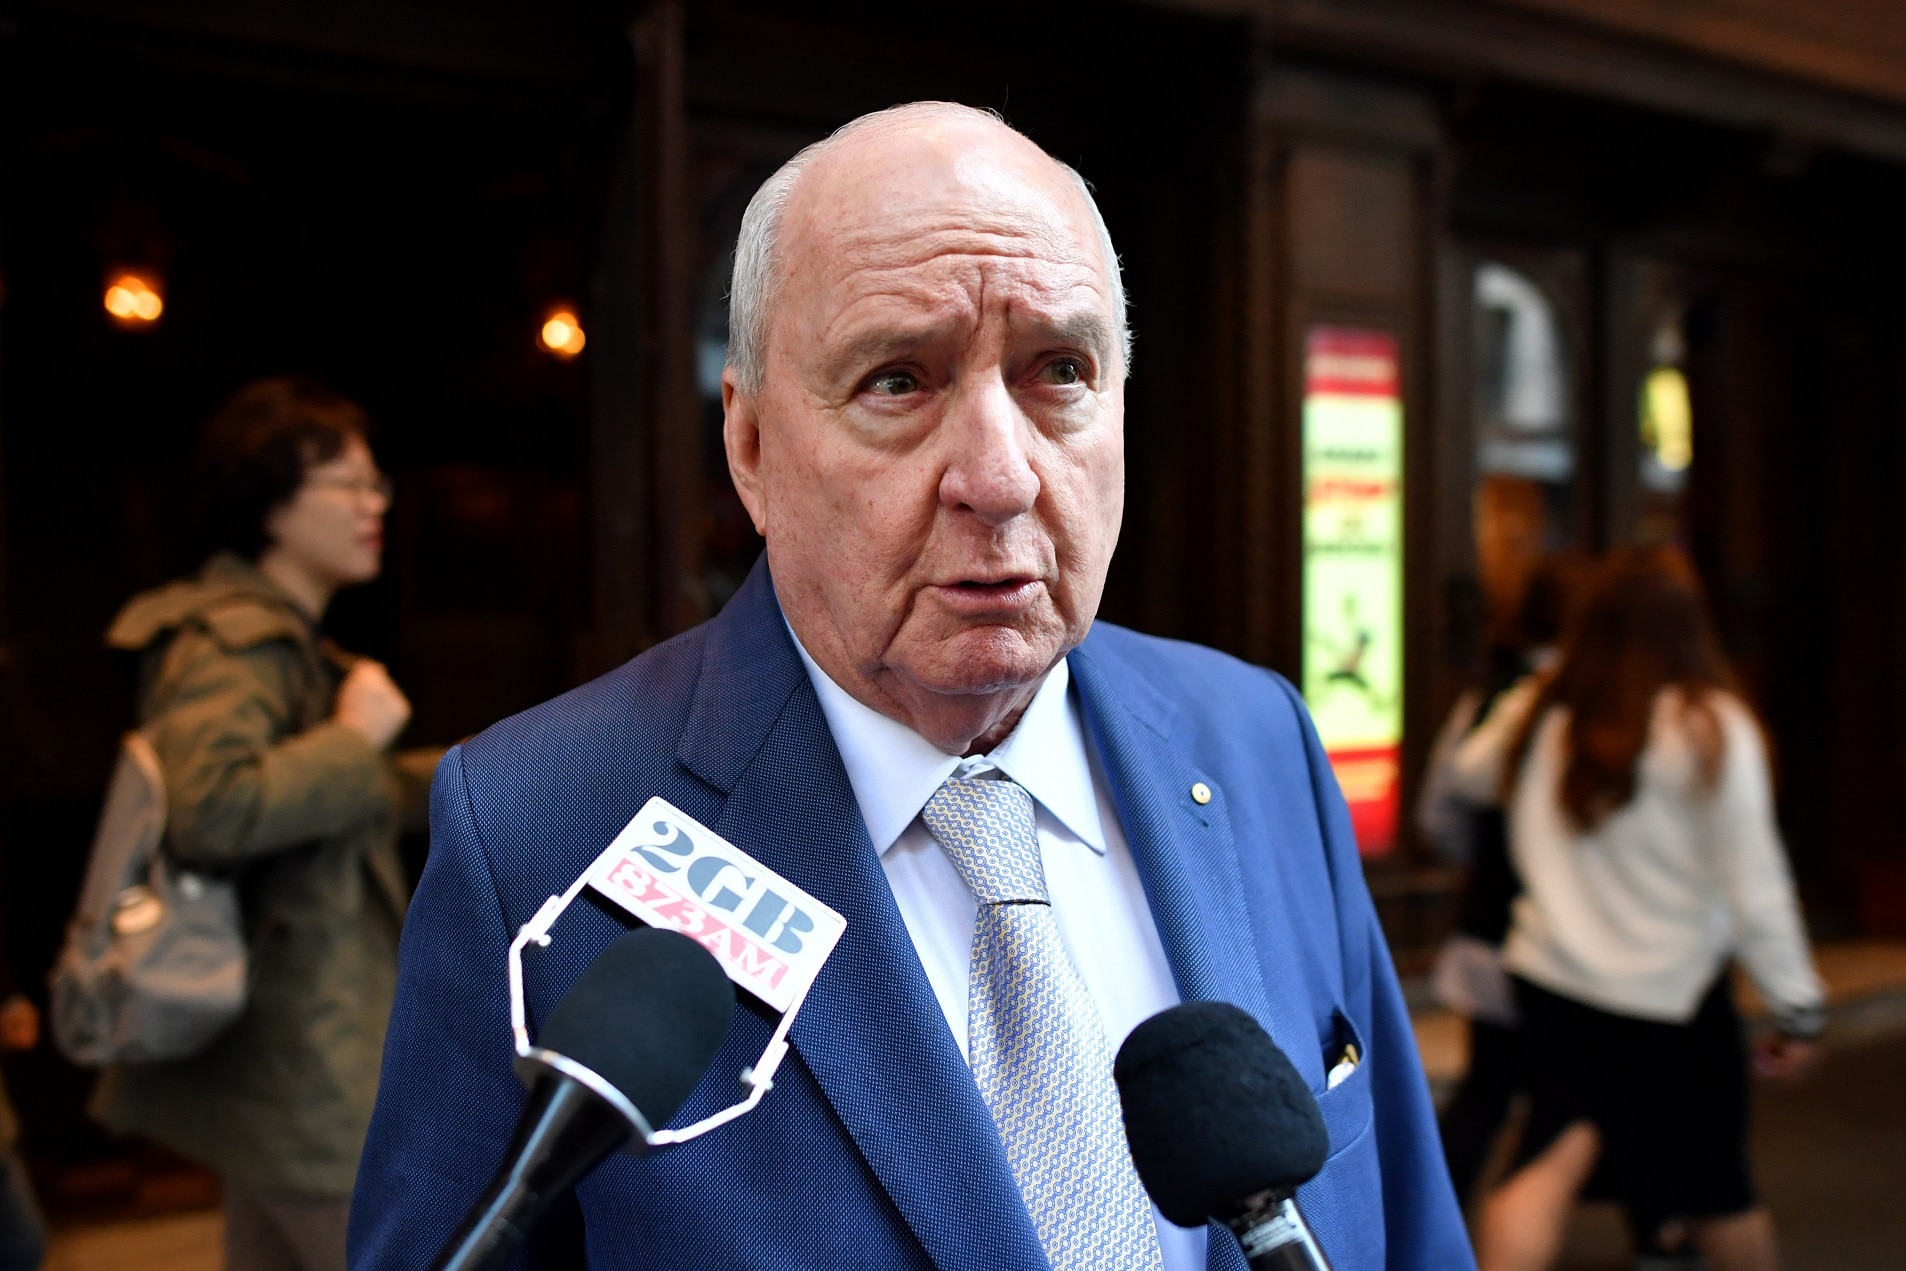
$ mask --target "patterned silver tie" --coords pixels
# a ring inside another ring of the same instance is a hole
[[[1112,1071],[1113,1052],[1097,1009],[1061,943],[1046,888],[1030,794],[1008,779],[956,778],[947,780],[928,802],[921,816],[979,902],[972,947],[968,1028],[970,1064],[979,1089],[998,1127],[1007,1157],[1053,1271],[1154,1271],[1162,1265],[1152,1211],[1130,1160]]]

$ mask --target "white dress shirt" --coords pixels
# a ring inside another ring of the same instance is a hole
[[[1114,1050],[1138,1023],[1180,1000],[1137,870],[1102,775],[1089,754],[1077,696],[1069,692],[1069,668],[1063,660],[1050,672],[1013,733],[988,755],[968,758],[946,754],[909,728],[853,699],[813,661],[795,639],[834,736],[871,840],[934,993],[962,1055],[968,1052],[968,991],[977,902],[920,818],[920,811],[946,778],[996,769],[1026,789],[1035,801],[1036,825],[1051,905],[1061,941],[1099,1010]],[[1154,1212],[1165,1271],[1200,1271],[1205,1265],[1206,1230],[1182,1230]]]

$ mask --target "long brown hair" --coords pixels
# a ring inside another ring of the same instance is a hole
[[[1617,550],[1604,562],[1574,617],[1561,663],[1545,683],[1513,746],[1505,777],[1505,793],[1514,787],[1535,732],[1551,706],[1568,709],[1567,762],[1557,797],[1579,827],[1590,831],[1634,797],[1639,757],[1647,743],[1657,695],[1670,686],[1681,691],[1683,719],[1705,786],[1718,781],[1725,740],[1711,698],[1717,692],[1735,693],[1735,680],[1710,620],[1697,576],[1686,557],[1674,547],[1658,546]]]

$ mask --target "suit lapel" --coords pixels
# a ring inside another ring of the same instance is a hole
[[[1177,710],[1129,668],[1089,640],[1071,655],[1071,666],[1092,741],[1108,781],[1145,889],[1151,912],[1183,1000],[1228,1000],[1268,1022],[1270,1006],[1243,892],[1240,863],[1225,810],[1225,792],[1172,739]],[[1201,781],[1212,792],[1209,804],[1197,804],[1191,790]]]
[[[678,755],[689,768],[728,796],[712,829],[843,914],[847,930],[816,982],[791,1031],[793,1045],[876,1177],[939,1268],[1045,1268],[1047,1264],[990,1117],[942,1015],[871,845],[830,730],[780,615],[764,563],[757,568],[711,632],[689,722]]]
[[[1223,1000],[1246,1009],[1293,1055],[1307,1029],[1305,1000],[1296,976],[1267,981],[1264,969],[1300,965],[1280,923],[1253,924],[1245,897],[1242,861],[1233,838],[1225,790],[1212,774],[1201,769],[1189,745],[1176,737],[1177,709],[1102,641],[1090,638],[1069,658],[1092,745],[1108,782],[1146,893],[1148,904],[1183,1000]],[[1236,1241],[1213,1227],[1207,1261],[1209,1271],[1244,1271],[1246,1261]],[[1210,792],[1210,802],[1199,805],[1191,790],[1199,782]]]

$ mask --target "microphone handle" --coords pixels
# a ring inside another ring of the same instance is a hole
[[[551,1203],[600,1161],[634,1136],[628,1121],[607,1102],[573,1078],[545,1068],[535,1080],[502,1165],[486,1191],[432,1262],[432,1271],[503,1271],[522,1250],[535,1223]]]
[[[1226,1222],[1238,1239],[1252,1271],[1332,1271],[1330,1264],[1303,1217],[1294,1195],[1269,1190],[1242,1203],[1237,1214]]]

